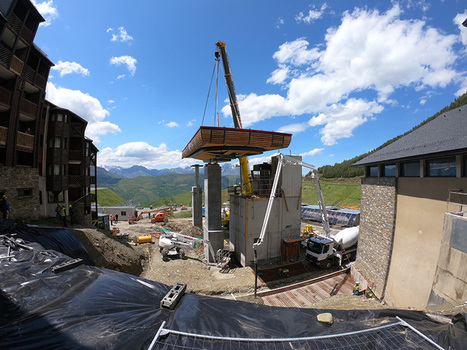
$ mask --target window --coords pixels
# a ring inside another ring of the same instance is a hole
[[[378,177],[378,166],[371,166],[370,168],[369,166],[368,172],[368,176],[371,177]]]
[[[465,155],[462,157],[463,161],[463,170],[462,175],[463,177],[467,177],[467,155]]]
[[[31,197],[33,196],[33,189],[31,188],[17,188],[17,192],[18,198]]]
[[[407,162],[402,164],[401,169],[401,176],[406,177],[419,177],[420,175],[420,163],[419,161],[416,161],[412,162]]]
[[[126,214],[127,216],[126,211],[121,211],[121,215],[124,216],[126,216]]]
[[[426,173],[428,177],[456,177],[456,157],[447,157],[445,158],[440,158],[426,161]]]
[[[386,177],[395,177],[396,175],[396,165],[392,164],[390,165],[385,165],[383,169],[385,178]]]

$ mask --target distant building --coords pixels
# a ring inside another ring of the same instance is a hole
[[[45,91],[50,69],[54,64],[32,43],[39,25],[44,19],[29,0],[2,0],[0,4],[0,184],[0,190],[6,190],[11,209],[11,216],[15,219],[33,219],[55,215],[55,207],[57,202],[68,207],[71,203],[74,207],[75,222],[82,224],[91,224],[91,201],[96,201],[90,194],[90,185],[95,182],[95,170],[91,169],[97,166],[97,148],[84,135],[87,122],[75,114],[45,101]]]
[[[361,214],[359,246],[355,267],[363,276],[378,297],[384,299],[390,306],[422,308],[447,303],[454,305],[463,304],[467,299],[467,114],[467,105],[441,115],[398,140],[354,164],[365,167],[365,176],[362,180]]]

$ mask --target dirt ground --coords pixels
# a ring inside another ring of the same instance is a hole
[[[227,270],[222,270],[218,267],[207,264],[202,251],[194,250],[187,250],[185,260],[175,256],[167,261],[163,261],[158,244],[158,238],[152,237],[152,243],[137,244],[132,241],[137,237],[150,235],[158,230],[169,230],[196,237],[202,237],[203,233],[202,228],[192,227],[192,218],[170,218],[167,223],[151,223],[149,218],[143,218],[136,224],[120,221],[110,227],[119,230],[114,235],[108,231],[86,228],[75,228],[74,232],[81,239],[96,265],[128,273],[171,286],[177,283],[187,283],[187,292],[196,293],[202,295],[213,295],[230,299],[240,300],[255,303],[262,303],[261,298],[254,298],[255,274],[253,268],[237,266],[234,262]],[[382,309],[388,307],[378,301],[351,295],[337,295],[315,303],[309,307],[323,309]],[[290,278],[285,278],[277,282],[267,284],[258,279],[258,291],[267,290],[278,286],[316,277],[320,275],[334,271],[334,269],[324,270],[310,265],[306,273]],[[446,314],[453,314],[459,312],[465,312],[467,307],[460,308],[436,311]],[[313,222],[313,227],[319,232],[323,231],[321,227]],[[302,229],[309,223],[303,222]]]

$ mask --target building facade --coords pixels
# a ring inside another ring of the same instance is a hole
[[[358,254],[355,266],[365,279],[376,295],[391,306],[421,308],[436,307],[445,303],[451,305],[463,304],[467,298],[467,107],[464,106],[443,114],[400,139],[354,164],[365,167],[365,176],[362,180],[361,219]]]
[[[2,0],[0,4],[0,173],[0,190],[6,191],[7,199],[10,205],[10,215],[13,219],[24,220],[55,216],[55,203],[59,202],[68,207],[70,203],[75,206],[74,213],[78,222],[83,224],[91,222],[91,201],[90,188],[91,182],[95,182],[95,171],[91,174],[91,169],[97,165],[97,150],[91,140],[85,138],[84,133],[87,122],[78,116],[51,104],[45,100],[45,92],[50,69],[54,64],[34,44],[34,39],[40,23],[45,20],[29,0]]]

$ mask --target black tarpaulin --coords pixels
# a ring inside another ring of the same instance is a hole
[[[465,315],[458,316],[455,323],[443,324],[431,321],[424,312],[394,310],[372,311],[365,310],[331,311],[335,320],[333,325],[325,325],[318,322],[316,316],[324,310],[271,307],[217,298],[186,294],[174,310],[160,309],[160,302],[169,290],[169,286],[123,273],[93,266],[81,265],[59,273],[53,273],[51,268],[71,258],[59,252],[45,249],[40,244],[24,242],[33,250],[18,248],[9,250],[12,257],[7,258],[8,247],[0,241],[0,349],[147,349],[164,321],[166,329],[201,335],[217,336],[224,339],[209,339],[175,334],[163,335],[154,345],[154,349],[225,349],[314,348],[298,342],[264,343],[230,341],[226,338],[295,338],[311,336],[324,336],[368,329],[397,322],[396,316],[400,317],[445,349],[465,349],[467,338],[465,327]],[[416,333],[404,331],[403,327],[385,329],[391,339],[402,339],[400,345],[386,346],[376,336],[367,338],[365,347],[371,349],[426,349],[425,344]],[[322,340],[318,348],[349,349],[359,349],[354,345],[345,345],[346,338]]]

